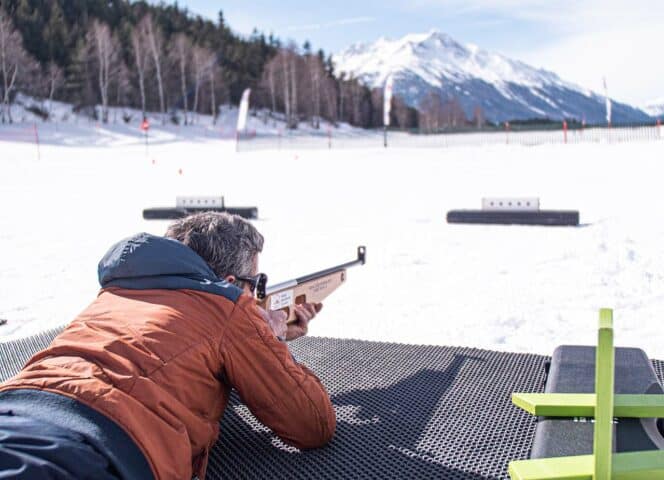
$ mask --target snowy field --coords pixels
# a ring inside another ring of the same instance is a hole
[[[595,343],[599,307],[614,307],[617,345],[643,347],[651,357],[664,359],[664,212],[660,195],[664,169],[664,142],[530,146],[500,145],[479,147],[383,149],[379,147],[336,150],[266,150],[236,154],[233,142],[198,136],[187,141],[165,134],[148,151],[136,137],[121,131],[76,127],[76,141],[68,144],[66,128],[58,139],[42,145],[38,160],[35,146],[23,141],[0,141],[0,318],[8,320],[0,329],[0,340],[26,335],[68,322],[92,300],[98,290],[96,264],[112,243],[141,231],[163,235],[168,222],[142,220],[143,208],[174,205],[176,195],[224,195],[228,206],[258,206],[260,219],[254,223],[267,239],[259,267],[276,283],[355,258],[357,245],[367,245],[367,265],[349,270],[347,284],[331,296],[309,330],[312,335],[424,344],[455,345],[549,354],[557,344]],[[540,196],[542,209],[579,209],[582,227],[453,226],[444,220],[448,209],[479,207],[482,196]]]

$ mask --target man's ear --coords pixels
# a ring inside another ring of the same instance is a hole
[[[233,275],[227,275],[225,278],[225,280],[229,283],[233,284],[236,280],[236,277]]]

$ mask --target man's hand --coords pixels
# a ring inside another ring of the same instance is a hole
[[[294,308],[296,319],[295,321],[287,325],[287,328],[285,338],[288,341],[296,339],[307,334],[308,328],[308,324],[322,308],[322,303],[302,303],[304,304],[295,305]]]
[[[271,328],[277,338],[281,340],[285,339],[287,334],[287,325],[286,320],[288,316],[286,312],[278,310],[274,311],[268,311],[258,306],[258,310]]]

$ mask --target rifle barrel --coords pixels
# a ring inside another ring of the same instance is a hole
[[[366,247],[360,245],[357,250],[358,256],[356,260],[348,262],[313,273],[267,287],[265,293],[268,296],[275,292],[282,290],[286,288],[291,288],[308,281],[323,277],[325,276],[353,266],[365,264],[366,260]]]
[[[275,292],[288,288],[294,287],[298,285],[298,281],[296,280],[289,280],[278,284],[272,285],[266,288],[265,292],[265,296],[268,296]]]

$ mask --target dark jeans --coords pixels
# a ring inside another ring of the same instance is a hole
[[[43,479],[72,480],[85,479],[118,480],[115,470],[108,459],[87,442],[84,436],[68,429],[0,408],[0,479],[21,479],[30,480]]]
[[[69,397],[41,390],[19,389],[0,392],[0,480],[8,478],[35,479],[92,479],[155,480],[146,458],[128,434],[117,424],[95,410]]]

